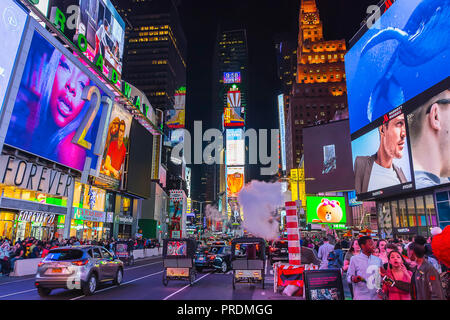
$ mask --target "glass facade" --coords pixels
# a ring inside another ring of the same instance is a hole
[[[447,191],[442,191],[436,192],[436,199],[437,209],[439,216],[440,228],[444,228],[448,225],[450,225],[450,190],[445,190]]]
[[[416,233],[425,236],[429,236],[432,227],[438,226],[437,220],[437,215],[434,203],[434,198],[433,194],[427,194],[408,198],[387,200],[378,202],[377,207],[378,224],[381,237],[387,237],[398,236],[402,234],[406,234],[410,235]],[[447,199],[447,205],[450,205],[450,201]],[[445,203],[440,206],[445,208]],[[441,199],[445,199],[444,195]]]
[[[107,193],[105,190],[92,186],[76,182],[75,183],[73,202],[73,208],[87,209],[92,211],[105,212],[104,216],[106,217],[105,206]],[[93,221],[83,217],[83,219],[72,219],[70,230],[70,237],[77,237],[78,239],[89,240],[96,240],[105,239],[109,237],[109,227],[107,227],[108,230],[104,231],[104,225],[105,221]],[[62,223],[64,223],[63,219]]]

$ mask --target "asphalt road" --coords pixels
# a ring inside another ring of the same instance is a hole
[[[197,274],[196,281],[191,287],[187,281],[169,281],[166,288],[162,283],[163,263],[160,257],[137,262],[133,267],[125,267],[123,283],[119,286],[108,284],[101,284],[93,296],[85,296],[78,290],[71,291],[60,289],[54,289],[49,297],[40,298],[34,285],[34,276],[20,277],[0,277],[0,300],[122,300],[245,300],[302,299],[298,297],[289,297],[273,292],[273,277],[272,270],[266,266],[265,289],[259,284],[238,283],[235,290],[232,289],[232,275],[230,271],[225,274],[207,270]]]

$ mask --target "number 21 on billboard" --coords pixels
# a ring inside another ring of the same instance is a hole
[[[90,86],[83,89],[82,99],[91,102],[88,110],[73,138],[72,142],[88,150],[92,150],[92,143],[85,140],[85,138],[91,127],[100,109],[100,104],[103,105],[99,128],[95,142],[93,152],[96,155],[101,156],[103,151],[102,148],[105,144],[106,136],[106,129],[112,109],[112,99],[108,96],[101,97],[99,89],[94,86]],[[86,159],[85,168],[90,166],[91,158],[87,157]]]

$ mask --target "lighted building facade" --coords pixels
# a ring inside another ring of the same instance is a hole
[[[293,85],[286,112],[286,156],[288,169],[297,168],[303,153],[303,140],[302,131],[304,127],[332,120],[336,114],[341,114],[347,110],[347,100],[345,76],[344,56],[346,52],[346,45],[345,40],[324,41],[323,36],[323,26],[315,0],[302,0],[299,15],[299,26],[296,81]]]

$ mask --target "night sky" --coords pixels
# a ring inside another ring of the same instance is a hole
[[[274,36],[281,33],[288,34],[292,39],[297,40],[298,28],[298,16],[300,4],[300,0],[182,0],[179,11],[188,46],[187,73],[186,122],[187,129],[193,132],[193,120],[202,120],[204,130],[210,126],[212,99],[212,67],[214,47],[219,23],[225,27],[243,28],[247,30],[249,61],[249,107],[246,128],[263,129],[273,129],[278,128],[278,119],[276,98],[281,87],[277,75],[276,58]],[[378,4],[379,0],[316,0],[324,27],[324,40],[344,39],[348,42],[358,30],[366,15],[366,10],[369,5]],[[200,166],[193,166],[192,180],[195,199],[198,195],[200,178]],[[250,179],[261,179],[268,178],[259,176],[259,166],[250,166]]]

